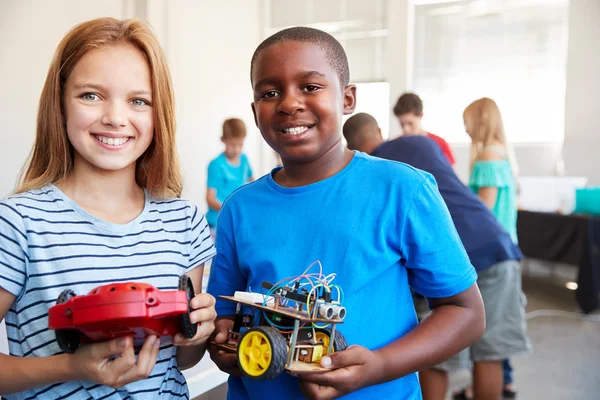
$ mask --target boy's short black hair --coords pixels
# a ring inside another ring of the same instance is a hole
[[[423,113],[423,105],[422,101],[419,96],[413,93],[408,92],[400,96],[395,105],[393,109],[394,115],[398,116],[406,114],[411,113],[418,116]]]
[[[274,44],[290,41],[307,42],[319,45],[325,51],[329,64],[336,70],[342,89],[348,85],[350,77],[348,60],[345,52],[342,46],[334,37],[327,33],[317,29],[306,27],[294,27],[282,30],[265,39],[257,48],[254,53],[251,60],[251,81],[254,66],[260,52]]]

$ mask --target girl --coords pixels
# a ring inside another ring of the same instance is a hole
[[[517,218],[515,177],[518,173],[516,162],[506,139],[501,114],[497,105],[492,99],[482,98],[473,102],[464,110],[463,117],[466,130],[472,141],[469,186],[492,211],[501,225],[507,230],[516,244],[517,236],[516,226]],[[516,392],[512,384],[512,368],[508,359],[503,361],[504,386],[502,395],[506,399],[512,399],[516,397]],[[472,390],[470,386],[454,394],[454,399],[469,399],[473,397]]]
[[[469,186],[493,212],[500,223],[511,235],[514,241],[517,242],[516,225],[517,212],[516,203],[516,190],[515,177],[518,173],[515,160],[509,149],[505,136],[501,115],[499,109],[494,101],[488,98],[483,98],[474,102],[467,107],[462,115],[468,135],[472,138],[471,157],[471,170]]]
[[[89,399],[154,398],[188,397],[185,379],[179,369],[195,365],[204,354],[206,340],[214,329],[214,297],[200,293],[192,299],[191,321],[201,323],[195,337],[186,341],[178,334],[171,343],[161,343],[159,337],[149,336],[139,351],[135,353],[131,337],[82,346],[73,354],[61,354],[54,333],[48,329],[47,313],[62,290],[69,289],[81,295],[98,286],[113,282],[139,281],[151,284],[162,290],[177,289],[179,277],[187,273],[197,290],[201,287],[204,263],[212,258],[215,252],[204,217],[194,206],[180,199],[182,188],[174,137],[175,131],[172,86],[165,58],[156,39],[146,26],[134,20],[118,21],[109,17],[79,24],[62,39],[52,61],[40,99],[36,139],[27,165],[14,195],[0,202],[0,322],[5,316],[11,356],[0,354],[0,393],[8,399],[58,398]]]

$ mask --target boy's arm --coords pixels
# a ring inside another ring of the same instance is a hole
[[[387,346],[375,351],[381,358],[383,365],[383,370],[381,375],[381,382],[392,380],[437,364],[456,354],[476,341],[482,336],[485,330],[485,318],[483,302],[477,284],[473,284],[470,288],[461,293],[451,297],[439,299],[428,299],[431,311],[414,329],[401,338]]]
[[[238,290],[242,291],[247,289],[247,279],[242,273],[238,257],[238,250],[234,235],[237,227],[233,221],[239,222],[239,218],[234,218],[232,214],[232,204],[236,201],[230,198],[220,213],[219,222],[217,226],[216,243],[218,251],[211,267],[210,276],[207,291],[217,299],[216,309],[219,316],[215,322],[215,333],[213,339],[215,343],[224,343],[227,339],[229,329],[233,328],[233,322],[236,306],[231,302],[217,298],[221,295],[232,295]],[[237,357],[235,353],[227,353],[210,344],[209,350],[212,359],[221,370],[232,375],[240,375],[237,363]]]
[[[423,321],[407,334],[386,346],[374,351],[361,346],[352,346],[341,352],[337,352],[322,358],[321,365],[334,370],[327,373],[299,374],[303,378],[300,382],[303,393],[310,399],[332,399],[368,386],[374,385],[397,379],[410,373],[416,372],[444,361],[479,339],[485,330],[484,306],[477,285],[473,284],[469,289],[457,295],[447,298],[429,300],[432,310]]]
[[[485,326],[483,303],[476,283],[476,275],[457,233],[446,206],[431,175],[426,174],[420,185],[416,185],[410,200],[392,205],[381,213],[382,224],[398,220],[396,225],[389,225],[384,228],[391,232],[398,231],[398,237],[391,236],[389,241],[399,243],[399,249],[404,264],[407,269],[410,287],[429,298],[433,310],[424,321],[402,337],[379,349],[371,350],[361,346],[352,346],[344,351],[322,358],[321,366],[336,369],[327,373],[302,375],[302,387],[308,398],[330,399],[372,385],[396,379],[440,362],[475,342],[483,333]],[[399,215],[393,211],[395,207],[404,208],[405,212]]]
[[[217,193],[216,189],[210,188],[210,186],[207,190],[206,200],[209,207],[210,208],[216,211],[220,211],[222,204],[216,197],[216,193]]]
[[[207,189],[206,200],[209,208],[216,211],[220,211],[222,204],[216,197],[217,193],[217,188],[218,184],[221,180],[221,172],[215,159],[208,165],[207,178]]]

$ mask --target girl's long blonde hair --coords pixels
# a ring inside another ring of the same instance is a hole
[[[496,142],[500,142],[505,148],[506,154],[514,176],[518,176],[518,168],[514,154],[514,150],[509,144],[506,138],[501,113],[495,101],[489,98],[481,98],[471,103],[463,112],[463,118],[466,129],[471,136],[472,142],[470,156],[470,169],[471,171],[480,154],[487,146],[491,146]]]
[[[15,192],[19,193],[59,181],[67,177],[73,166],[74,149],[68,139],[62,104],[62,98],[65,84],[74,67],[83,56],[91,51],[102,47],[124,43],[132,45],[145,56],[150,70],[153,105],[154,135],[149,147],[136,163],[136,183],[155,197],[164,198],[180,197],[182,189],[181,174],[175,140],[174,98],[171,79],[166,60],[157,40],[149,28],[142,22],[135,20],[117,20],[113,18],[101,18],[79,24],[69,31],[59,44],[49,68],[40,99],[37,121],[36,139],[28,160],[21,171]]]

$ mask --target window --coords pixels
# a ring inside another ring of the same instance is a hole
[[[481,97],[490,97],[497,102],[503,115],[506,132],[510,142],[561,142],[564,135],[564,121],[568,27],[568,0],[492,0],[422,1],[415,2],[414,69],[413,86],[424,102],[424,127],[454,143],[469,142],[462,119],[462,112],[469,103]]]
[[[387,139],[389,135],[390,109],[389,105],[390,91],[390,85],[386,82],[373,82],[371,83],[357,83],[357,102],[354,114],[346,116],[344,116],[344,123],[350,117],[358,113],[364,112],[373,116],[377,121],[381,130],[383,138]]]
[[[383,137],[387,139],[389,134],[390,104],[390,84],[384,81],[384,55],[388,41],[389,32],[387,28],[387,10],[389,6],[388,0],[376,0],[369,2],[362,0],[309,0],[305,1],[287,0],[266,0],[264,4],[265,20],[265,37],[290,26],[308,26],[328,32],[338,40],[345,49],[349,62],[351,82],[357,85],[357,103],[355,113],[364,112],[371,114],[379,123]],[[344,122],[350,117],[345,115]]]

